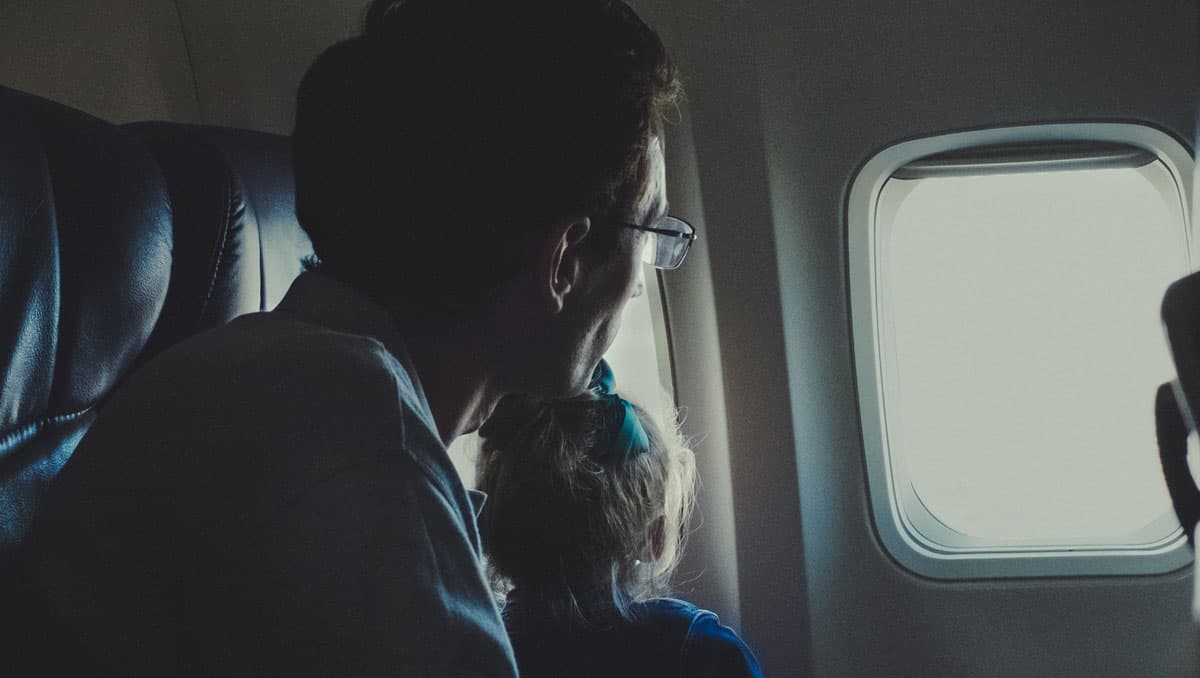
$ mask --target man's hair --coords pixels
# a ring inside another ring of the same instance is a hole
[[[329,48],[314,62],[300,85],[293,143],[298,219],[311,239],[322,269],[400,306],[432,314],[481,302],[533,257],[535,244],[556,220],[576,216],[610,219],[613,209],[632,206],[646,185],[646,148],[681,91],[675,72],[658,36],[620,0],[376,0],[368,10],[363,34]]]
[[[610,405],[604,398],[589,393],[564,401],[544,401],[528,395],[505,396],[480,431],[482,444],[477,466],[477,485],[489,496],[478,522],[494,585],[501,592],[514,586],[520,595],[517,604],[535,615],[561,623],[607,624],[620,616],[628,618],[630,604],[667,593],[671,577],[680,560],[697,487],[694,455],[680,434],[673,409],[665,413],[662,429],[641,407],[633,407],[650,443],[647,449],[635,454],[612,454],[601,447],[612,438],[603,428],[613,422],[604,415]],[[662,518],[661,551],[656,554],[650,542],[653,523]]]

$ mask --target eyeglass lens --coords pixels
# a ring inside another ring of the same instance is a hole
[[[677,268],[682,264],[691,244],[691,237],[679,237],[646,231],[646,237],[641,259],[643,263],[651,265],[659,269],[669,270]],[[682,234],[690,234],[692,230],[686,223],[672,217],[667,217],[654,226],[656,228]]]
[[[677,268],[682,262],[691,244],[691,239],[686,237],[663,236],[656,236],[656,248],[655,265],[660,268],[667,269]],[[683,234],[691,231],[686,223],[672,217],[665,217],[658,227],[667,230]]]

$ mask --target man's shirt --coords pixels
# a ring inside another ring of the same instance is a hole
[[[174,347],[140,369],[115,393],[51,490],[19,560],[33,600],[54,630],[56,645],[73,648],[80,665],[123,675],[279,675],[514,676],[512,652],[480,565],[481,547],[471,503],[449,459],[399,331],[388,313],[366,296],[317,272],[300,276],[276,311],[244,316]]]

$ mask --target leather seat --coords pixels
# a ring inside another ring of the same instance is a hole
[[[302,269],[301,261],[313,253],[310,242],[296,221],[289,139],[278,135],[235,129],[144,121],[123,126],[145,142],[163,170],[174,209],[176,246],[190,255],[174,259],[168,311],[179,315],[167,320],[163,331],[176,332],[176,336],[156,336],[150,348],[154,353],[197,330],[217,325],[243,313],[274,308]]]
[[[29,527],[41,496],[86,433],[106,395],[137,365],[177,341],[243,313],[274,307],[301,268],[301,260],[312,250],[294,218],[289,139],[277,135],[166,123],[138,123],[119,127],[53,102],[0,86],[0,363],[4,375],[0,398],[0,563],[7,561]]]

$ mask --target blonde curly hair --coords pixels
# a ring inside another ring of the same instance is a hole
[[[630,605],[666,593],[682,553],[697,488],[694,456],[680,433],[675,411],[668,411],[661,429],[642,407],[632,407],[647,435],[648,448],[618,455],[601,448],[612,436],[604,430],[606,398],[590,392],[572,399],[552,402],[519,395],[504,397],[480,432],[482,443],[477,469],[477,487],[489,495],[478,522],[493,582],[500,593],[519,588],[522,603],[557,621],[595,623],[614,613],[629,619]]]

